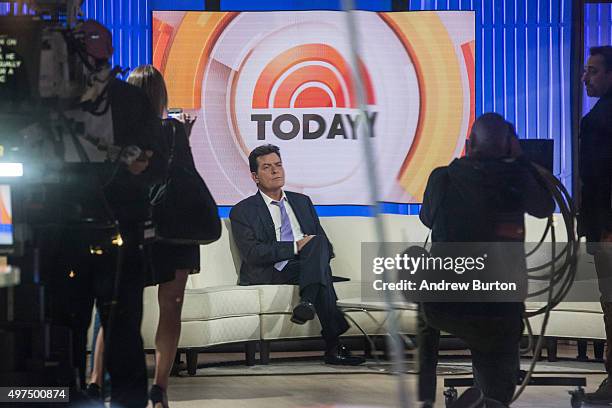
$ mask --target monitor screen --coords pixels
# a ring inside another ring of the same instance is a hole
[[[554,174],[554,165],[553,161],[554,153],[554,141],[551,139],[521,139],[519,142],[523,153],[529,160],[545,168]]]
[[[368,184],[370,176],[362,144],[365,130],[370,129],[379,189],[378,202],[420,203],[429,175],[434,168],[445,165],[460,155],[475,112],[475,13],[471,11],[381,12],[360,11],[355,13],[360,33],[360,55],[354,59],[344,12],[330,11],[214,12],[157,11],[153,13],[153,63],[163,74],[168,88],[169,106],[196,117],[190,142],[196,165],[219,205],[232,205],[257,191],[249,170],[248,155],[255,147],[268,143],[279,146],[285,172],[285,189],[309,195],[319,205],[366,205],[370,203]],[[354,71],[363,85],[362,100],[367,106],[366,115],[361,112]]]
[[[0,184],[0,252],[5,252],[2,248],[11,247],[14,243],[13,214],[12,210],[11,191],[10,185]]]
[[[4,109],[12,103],[21,102],[37,96],[37,85],[39,73],[40,53],[40,37],[44,22],[40,19],[30,16],[0,16],[0,106]]]

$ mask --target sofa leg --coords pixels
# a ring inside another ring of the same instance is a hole
[[[577,343],[577,349],[578,353],[577,357],[576,357],[578,361],[588,361],[587,348],[587,341],[585,340],[578,340]]]
[[[197,364],[198,354],[197,350],[193,349],[187,349],[186,352],[187,367],[187,371],[190,376],[194,376],[196,374],[197,368]]]
[[[368,338],[364,336],[364,354],[365,358],[372,358],[372,347]]]
[[[263,365],[268,365],[270,361],[270,341],[261,340],[260,343],[260,363]]]
[[[248,341],[244,343],[245,349],[245,358],[246,364],[247,366],[251,366],[255,365],[256,343],[257,342],[252,341]]]
[[[557,339],[555,338],[546,338],[547,355],[547,359],[549,362],[553,362],[557,361]]]
[[[387,339],[385,339],[385,340],[382,347],[382,359],[385,361],[391,361],[392,356],[390,351]]]
[[[177,350],[172,368],[171,369],[170,376],[178,376],[179,374],[181,363],[181,352]]]
[[[598,340],[593,342],[594,354],[595,359],[598,360],[603,360],[604,356],[604,350],[606,343],[606,342],[602,340]]]

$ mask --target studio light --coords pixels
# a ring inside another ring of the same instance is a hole
[[[23,163],[18,163],[0,162],[0,177],[23,177]]]

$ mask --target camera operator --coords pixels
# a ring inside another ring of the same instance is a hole
[[[84,201],[68,203],[80,209],[83,215],[80,223],[67,224],[44,236],[45,267],[58,272],[46,283],[50,289],[50,313],[55,322],[72,328],[73,363],[79,370],[79,387],[85,384],[86,333],[91,319],[94,298],[100,314],[105,334],[105,361],[112,383],[111,397],[113,406],[130,407],[145,407],[147,403],[147,376],[143,344],[140,332],[142,316],[142,302],[145,262],[143,248],[145,244],[145,221],[151,218],[148,194],[150,184],[163,180],[167,160],[159,142],[160,135],[159,122],[145,95],[138,88],[117,79],[108,62],[113,51],[110,31],[96,21],[88,20],[76,28],[76,35],[82,38],[90,77],[90,85],[84,99],[89,99],[78,116],[85,122],[85,140],[81,138],[65,148],[65,155],[75,154],[85,162],[84,169],[95,165],[88,162],[101,161],[111,165],[112,170],[100,171],[98,181],[77,188]],[[104,209],[107,219],[119,227],[96,227],[88,213],[89,204]],[[112,148],[120,150],[119,158],[98,160],[97,154],[107,155]]]
[[[467,157],[456,159],[448,166],[435,169],[429,177],[420,214],[421,221],[432,230],[432,242],[437,243],[469,242],[476,243],[524,242],[524,212],[543,219],[554,211],[554,202],[547,190],[538,181],[533,168],[520,154],[520,148],[512,125],[495,112],[482,115],[474,122],[467,148]],[[458,303],[431,302],[422,304],[419,319],[419,397],[426,407],[432,407],[435,395],[439,331],[446,331],[464,340],[471,350],[475,385],[478,389],[466,394],[475,406],[485,398],[491,404],[495,401],[508,406],[513,396],[519,369],[519,343],[523,330],[522,314],[524,310],[523,302],[502,302],[495,303],[470,302]],[[494,263],[496,268],[507,263],[515,273],[526,273],[523,246],[502,244],[504,261]],[[456,404],[462,404],[461,398]]]

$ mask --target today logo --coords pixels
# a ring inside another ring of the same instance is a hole
[[[351,68],[343,56],[332,46],[319,43],[312,43],[295,46],[286,50],[271,60],[260,73],[253,90],[251,121],[255,126],[258,141],[267,140],[271,134],[282,140],[290,140],[300,136],[304,140],[327,139],[358,139],[358,126],[364,122],[370,129],[370,134],[374,137],[374,126],[379,112],[374,111],[366,113],[365,118],[361,113],[352,113],[358,105]],[[366,103],[371,106],[376,104],[371,78],[363,62],[359,59],[359,67],[366,94]],[[300,110],[305,112],[297,115]]]

